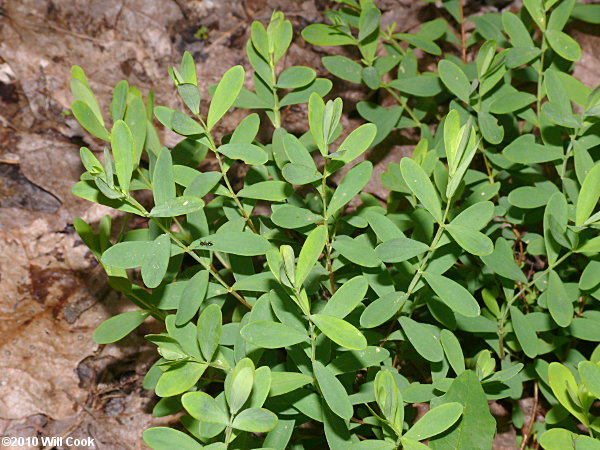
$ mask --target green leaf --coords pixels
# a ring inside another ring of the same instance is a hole
[[[565,327],[569,326],[573,318],[573,306],[571,301],[570,301],[562,281],[557,273],[553,270],[550,270],[548,277],[547,301],[550,314],[556,323],[561,327]]]
[[[429,39],[424,38],[422,34],[419,31],[420,36],[418,35],[406,33],[396,33],[392,36],[395,38],[407,42],[411,45],[420,49],[430,54],[435,55],[441,55],[441,49],[436,43]]]
[[[262,408],[250,408],[243,411],[238,415],[235,418],[232,424],[232,427],[239,430],[255,433],[265,433],[271,431],[277,424],[277,416],[272,412]]]
[[[485,140],[493,144],[499,144],[503,141],[504,137],[504,128],[500,125],[495,117],[487,112],[480,111],[478,114],[478,121],[481,132]]]
[[[490,105],[490,112],[496,114],[508,114],[522,109],[528,106],[532,103],[536,101],[536,96],[523,92],[512,92],[499,97]]]
[[[376,247],[375,252],[380,259],[385,262],[397,263],[408,260],[419,255],[429,250],[429,246],[421,242],[404,237],[397,237],[397,238],[386,241]]]
[[[543,0],[524,0],[523,3],[531,17],[541,30],[546,30],[546,15],[544,9]]]
[[[180,196],[154,207],[150,212],[149,217],[174,217],[192,213],[201,209],[204,207],[204,203],[201,198],[194,196]]]
[[[189,414],[195,419],[206,423],[222,425],[228,425],[229,421],[226,412],[221,409],[216,400],[209,395],[203,392],[191,392],[183,395],[181,400],[184,407]]]
[[[442,92],[442,86],[440,82],[440,78],[436,75],[427,73],[427,74],[412,76],[408,76],[397,79],[390,82],[389,85],[395,89],[407,94],[418,97],[432,97]]]
[[[364,440],[353,444],[349,449],[356,450],[392,450],[398,448],[393,442],[381,440]],[[411,450],[406,447],[407,446],[403,447],[407,450]]]
[[[308,335],[299,331],[294,328],[276,322],[264,321],[254,321],[243,327],[240,331],[241,336],[250,343],[262,348],[280,348],[290,346],[302,342],[308,342]]]
[[[181,450],[198,450],[204,447],[196,441],[190,436],[182,432],[172,428],[164,427],[154,427],[144,430],[142,436],[144,441],[148,446],[154,450],[168,450],[175,447]]]
[[[438,195],[431,181],[424,170],[412,159],[406,157],[401,159],[400,168],[404,180],[410,189],[430,213],[438,223],[442,223],[442,216],[441,203]]]
[[[363,161],[350,169],[336,189],[327,207],[328,218],[334,215],[359,193],[360,193],[371,177],[373,169],[373,164],[369,161]]]
[[[570,392],[575,393],[579,392],[579,386],[570,370],[565,366],[556,362],[552,362],[548,367],[548,379],[552,392],[561,405],[582,422],[586,422],[586,415],[579,405],[574,402]]]
[[[311,68],[303,66],[293,66],[283,71],[278,78],[276,87],[286,89],[292,89],[304,86],[312,82],[316,76],[316,72]]]
[[[462,211],[452,220],[451,224],[462,226],[474,230],[480,230],[487,225],[494,215],[494,203],[487,201],[480,201]]]
[[[312,24],[303,29],[301,34],[302,34],[303,39],[312,44],[318,46],[356,45],[355,39],[341,32],[330,26],[322,24]]]
[[[313,382],[313,377],[297,372],[274,372],[271,373],[271,384],[269,396],[272,397],[284,394],[300,388]]]
[[[77,120],[85,130],[102,140],[110,141],[110,135],[106,129],[88,105],[81,101],[77,100],[70,106],[73,114]]]
[[[299,255],[296,271],[295,284],[296,288],[301,287],[303,283],[317,262],[324,248],[327,238],[327,227],[322,225],[311,231],[303,245]]]
[[[600,399],[600,365],[596,362],[585,361],[581,361],[578,366],[578,370],[583,383],[587,389],[596,399]]]
[[[155,288],[159,286],[166,274],[170,259],[171,253],[171,240],[169,234],[161,234],[152,242],[150,251],[145,256],[141,268],[141,274],[145,285],[150,288]]]
[[[279,227],[291,229],[301,228],[315,223],[322,219],[322,216],[314,213],[308,209],[297,207],[299,206],[288,205],[284,205],[274,210],[271,216],[271,220]]]
[[[463,404],[456,402],[449,402],[431,409],[414,425],[405,433],[403,437],[409,439],[413,439],[419,441],[424,440],[441,433],[451,427],[461,416],[463,412]]]
[[[323,121],[325,108],[325,104],[321,96],[315,93],[312,93],[309,99],[308,106],[308,118],[310,130],[315,143],[322,155],[327,155],[327,150],[324,136]]]
[[[597,286],[600,282],[600,261],[595,260],[591,260],[584,269],[579,281],[579,288],[582,290],[591,290]]]
[[[88,83],[82,70],[78,68],[79,70],[75,69],[76,66],[72,68],[72,77],[70,83],[71,91],[75,101],[81,101],[88,107],[95,117],[98,123],[102,126],[104,126],[104,121],[97,101]],[[81,71],[77,75],[75,71]]]
[[[262,165],[266,163],[268,159],[268,155],[263,149],[256,145],[249,144],[228,143],[230,144],[224,144],[217,148],[217,152],[221,153],[229,158],[241,160],[250,165]]]
[[[326,95],[331,89],[333,84],[330,80],[323,78],[318,78],[311,83],[305,86],[298,88],[284,96],[279,103],[280,107],[288,106],[308,102],[311,95],[315,93],[322,97]]]
[[[352,312],[362,301],[368,289],[368,282],[364,276],[356,276],[343,284],[334,294],[329,300],[321,311],[321,314],[336,317],[342,319]]]
[[[336,449],[346,448],[353,441],[347,422],[342,419],[334,413],[331,410],[326,403],[322,400],[322,412],[325,436],[329,448]]]
[[[537,163],[547,162],[563,158],[563,153],[562,148],[549,147],[535,143],[535,137],[531,134],[525,134],[516,139],[504,149],[503,153],[506,158],[513,162],[527,165]]]
[[[124,120],[128,126],[132,134],[134,142],[133,160],[134,166],[139,164],[147,134],[147,113],[144,103],[141,98],[135,95],[129,95],[126,112],[125,113]]]
[[[567,449],[590,450],[598,450],[598,440],[584,435],[576,434],[568,430],[561,428],[551,428],[544,432],[540,437],[539,441],[543,448],[547,450],[562,450]]]
[[[313,371],[320,390],[325,401],[333,412],[344,420],[350,420],[352,417],[354,412],[347,393],[345,389],[338,379],[319,361],[313,361]]]
[[[381,261],[370,244],[360,239],[353,239],[347,236],[338,236],[332,245],[333,248],[350,261],[362,267],[378,267],[381,263]]]
[[[357,84],[361,84],[361,76],[362,66],[347,57],[339,55],[334,55],[332,56],[326,56],[322,58],[322,62],[327,71],[333,75],[344,80]]]
[[[180,362],[170,367],[167,371],[162,374],[157,383],[155,390],[156,394],[161,397],[170,397],[184,393],[194,386],[198,381],[206,369],[208,365],[190,361]]]
[[[579,339],[595,342],[600,342],[600,327],[598,327],[598,321],[593,319],[589,319],[584,317],[575,317],[572,322],[568,329],[568,333],[574,338]]]
[[[407,300],[405,292],[392,292],[385,295],[369,304],[362,314],[360,319],[360,323],[363,328],[373,328],[380,325],[393,317]]]
[[[514,331],[520,345],[527,356],[534,359],[538,354],[538,339],[534,330],[531,326],[529,322],[520,310],[513,306],[510,306],[510,314]]]
[[[190,247],[194,249],[208,249],[221,252],[244,256],[253,256],[264,255],[272,246],[265,237],[249,232],[218,232],[218,233],[204,237],[192,243]],[[203,242],[213,244],[209,246],[202,245]]]
[[[113,316],[102,323],[93,333],[93,341],[99,344],[107,344],[119,341],[125,337],[145,321],[145,320],[150,314],[148,311],[131,311]]]
[[[150,254],[152,247],[152,241],[129,241],[118,243],[107,249],[102,255],[101,260],[103,264],[117,268],[126,269],[140,267],[148,254]]]
[[[353,350],[361,350],[367,347],[367,341],[361,332],[352,325],[342,319],[336,317],[319,314],[316,314],[309,317],[319,329],[321,331],[334,342],[343,347]]]
[[[180,300],[176,316],[176,325],[179,326],[183,325],[191,320],[198,311],[206,296],[209,280],[209,272],[206,270],[201,270],[194,275],[187,283]]]
[[[190,109],[190,111],[196,115],[198,115],[200,111],[200,105],[201,99],[200,92],[197,86],[193,84],[184,83],[177,86],[177,90],[179,95],[183,101],[186,106]]]
[[[252,113],[244,118],[238,125],[234,131],[231,137],[230,143],[247,144],[251,144],[255,138],[259,130],[260,124],[260,118],[258,114]]]
[[[555,192],[553,185],[552,190],[544,187],[523,186],[512,190],[509,194],[508,200],[511,205],[524,209],[532,209],[541,207],[548,204],[549,200]]]
[[[332,361],[327,367],[334,375],[345,373],[355,372],[364,368],[377,366],[388,358],[390,354],[389,351],[384,348],[377,346],[369,346],[362,350],[356,350],[346,351]]]
[[[312,183],[322,178],[321,174],[315,167],[307,166],[301,164],[291,163],[287,163],[283,168],[282,173],[284,178],[289,182],[295,185],[303,185]]]
[[[547,30],[544,35],[552,49],[563,58],[570,61],[577,61],[581,59],[582,53],[581,48],[575,40],[564,32],[557,30]]]
[[[477,317],[480,313],[480,309],[478,304],[474,297],[461,285],[455,281],[438,274],[424,272],[423,276],[429,285],[443,302],[447,305],[454,311],[467,317]]]
[[[242,66],[237,65],[231,68],[224,74],[217,86],[210,105],[207,118],[207,128],[209,132],[214,126],[232,106],[239,94],[243,86],[245,72]]]
[[[294,430],[295,420],[292,419],[288,420],[278,419],[278,422],[275,428],[268,433],[263,443],[264,448],[271,448],[277,450],[286,450]]]
[[[133,170],[133,160],[134,144],[133,137],[127,125],[124,121],[120,120],[113,125],[111,136],[111,145],[114,159],[117,178],[121,189],[126,192],[128,191]]]
[[[171,153],[166,147],[162,147],[155,164],[152,179],[152,188],[155,205],[162,205],[176,198],[176,188],[174,178],[172,157]]]
[[[453,62],[444,59],[438,63],[438,70],[440,78],[450,91],[463,101],[468,104],[470,95],[470,84],[467,77],[462,69]]]
[[[460,343],[454,334],[449,329],[442,329],[440,336],[440,341],[445,354],[448,361],[457,376],[465,371],[465,366],[464,355]]]
[[[237,193],[238,197],[247,198],[277,202],[281,202],[290,197],[293,193],[293,189],[291,185],[283,181],[274,181],[265,181],[246,186]]]
[[[202,312],[199,317],[197,325],[197,337],[199,346],[203,356],[205,357],[206,361],[212,361],[214,354],[218,347],[222,331],[222,315],[221,308],[216,304],[210,304]],[[203,272],[209,274],[206,270]],[[201,278],[207,278],[205,275]]]
[[[444,356],[443,350],[438,338],[432,331],[430,327],[417,322],[406,316],[401,316],[398,320],[409,341],[420,355],[428,361],[433,362],[437,362],[442,360]]]
[[[377,29],[379,28],[379,22],[381,17],[381,13],[378,8],[371,4],[366,4],[369,5],[362,8],[359,18],[359,22],[358,26],[359,30],[358,40],[362,41]]]
[[[540,49],[536,47],[521,47],[517,46],[509,49],[506,57],[506,66],[509,68],[516,68],[529,63],[534,59],[538,57],[541,53]]]
[[[474,371],[468,370],[459,375],[452,383],[446,394],[431,405],[435,407],[439,404],[445,404],[456,401],[464,406],[462,417],[447,431],[430,439],[429,446],[435,450],[474,449],[491,449],[496,427],[496,422],[489,409],[487,398]]]
[[[370,123],[362,125],[351,132],[338,148],[336,153],[338,156],[334,157],[333,160],[342,162],[346,164],[357,158],[365,152],[371,145],[377,133],[377,125]]]
[[[237,370],[240,365],[239,362],[231,376],[232,377],[230,395],[227,395],[228,390],[225,390],[227,401],[230,407],[230,412],[233,416],[240,410],[249,397],[254,383],[254,368],[246,366],[241,368],[241,370]],[[247,361],[252,362],[248,358]]]
[[[375,399],[383,415],[398,434],[402,433],[404,418],[404,406],[402,396],[394,378],[390,371],[384,369],[378,372],[375,378],[374,389]]]
[[[180,71],[183,81],[196,86],[197,84],[197,79],[195,63],[193,57],[189,51],[185,51],[182,57],[181,66],[181,71]]]
[[[600,197],[600,163],[597,163],[588,173],[585,178],[578,197],[576,209],[576,226],[583,226],[591,215],[597,204]]]
[[[561,250],[561,245],[557,240],[557,235],[560,241],[563,242],[561,238],[564,234],[566,230],[568,221],[568,207],[566,197],[560,192],[555,192],[550,198],[546,206],[543,219],[544,235],[544,240],[549,264],[555,263]]]
[[[498,274],[509,279],[524,283],[528,282],[525,276],[514,260],[513,252],[509,243],[503,238],[499,237],[496,241],[494,250],[491,254],[481,257],[482,261],[493,271]]]
[[[170,120],[170,128],[175,132],[181,135],[186,136],[193,136],[200,135],[204,133],[204,128],[196,121],[185,114],[179,111],[173,111]]]
[[[480,232],[472,229],[468,227],[451,223],[445,228],[459,245],[468,252],[475,255],[484,256],[491,254],[494,249],[493,243],[487,236]]]

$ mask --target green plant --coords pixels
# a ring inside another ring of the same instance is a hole
[[[311,25],[301,33],[309,43],[325,46],[357,46],[360,61],[339,55],[323,57],[323,66],[336,77],[366,86],[371,92],[356,110],[367,122],[345,135],[341,127],[342,99],[323,101],[333,84],[306,67],[279,68],[292,38],[291,24],[277,11],[266,28],[254,22],[246,51],[253,70],[254,91],[243,88],[245,70],[233,66],[210,91],[212,98],[206,114],[202,113],[195,63],[188,52],[169,74],[191,115],[155,104],[152,92],[145,104],[139,91],[123,81],[116,86],[110,110],[113,124],[110,133],[81,68],[72,69],[73,113],[86,130],[108,143],[102,164],[87,147],[80,151],[86,171],[73,189],[75,195],[148,219],[148,228],[114,231],[107,216],[99,223],[97,234],[82,219],[75,219],[76,230],[107,272],[110,284],[140,308],[108,319],[94,332],[95,341],[106,345],[124,337],[150,317],[165,323],[165,332],[146,337],[157,346],[160,357],[143,382],[161,398],[153,412],[161,417],[183,411],[178,428],[151,428],[144,433],[144,441],[153,448],[400,448],[453,448],[491,448],[496,426],[487,401],[497,400],[511,406],[521,449],[537,440],[545,448],[598,448],[600,425],[589,410],[598,393],[600,325],[600,212],[596,212],[600,193],[600,90],[588,88],[568,73],[580,54],[579,45],[562,31],[570,16],[599,23],[599,7],[576,4],[574,0],[526,0],[519,16],[509,12],[474,17],[475,31],[460,41],[444,18],[425,23],[416,34],[397,33],[394,27],[380,28],[381,11],[370,1],[343,0],[339,9],[325,13],[332,25]],[[362,154],[406,128],[417,128],[421,137],[412,155],[389,165],[380,180],[391,192],[386,202],[364,191],[374,167]],[[261,116],[253,112],[218,141],[213,129],[231,107],[262,110],[274,128],[270,142],[256,141]],[[420,73],[416,49],[441,57],[440,40],[475,56],[470,64],[448,52],[437,66],[439,71]],[[307,132],[298,137],[282,128],[281,109],[307,102]],[[171,151],[160,144],[152,118],[184,138]],[[516,400],[534,391],[534,414],[527,424]],[[242,189],[234,189],[229,170],[236,163],[247,167]],[[461,2],[452,0],[442,3],[464,31]],[[211,153],[220,170],[201,172],[196,167]],[[429,403],[430,411],[415,422],[415,403]],[[386,109],[377,102],[388,94],[399,104]],[[536,414],[549,406],[544,424],[535,422]],[[143,190],[152,192],[153,201],[136,193]],[[330,177],[343,169],[338,185]],[[141,267],[141,279],[127,270]]]

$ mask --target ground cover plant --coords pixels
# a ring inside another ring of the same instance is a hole
[[[168,70],[185,112],[160,106],[123,80],[115,87],[108,126],[81,67],[72,68],[73,114],[87,131],[107,143],[99,160],[89,148],[80,149],[86,171],[73,189],[74,195],[147,219],[147,227],[114,229],[107,215],[96,228],[76,218],[75,229],[105,269],[111,285],[139,308],[110,318],[97,329],[93,338],[102,345],[119,341],[150,317],[165,323],[164,332],[147,336],[161,355],[143,381],[160,399],[152,411],[159,417],[173,415],[173,426],[147,429],[142,438],[152,449],[263,448],[451,449],[491,448],[497,425],[487,402],[494,400],[510,406],[519,448],[600,448],[597,412],[600,395],[600,211],[600,89],[587,87],[569,74],[581,54],[578,43],[562,30],[573,18],[600,24],[600,5],[579,5],[573,0],[526,0],[520,13],[491,13],[470,18],[475,28],[467,36],[461,1],[445,1],[446,17],[427,22],[413,35],[380,24],[381,12],[372,1],[342,0],[335,10],[325,12],[327,22],[302,29],[302,38],[316,46],[344,46],[350,49],[321,59],[330,78],[318,78],[313,67],[280,67],[293,35],[292,24],[276,11],[267,25],[254,21],[247,47],[250,75],[240,65],[229,69],[202,103],[194,59],[185,52],[180,66]],[[412,155],[389,164],[380,179],[391,192],[386,200],[363,191],[374,171],[364,153],[407,129],[420,137]],[[326,97],[337,79],[367,86],[355,110],[365,123],[351,130],[342,130],[343,99]],[[282,128],[281,110],[306,103],[306,133],[296,136]],[[214,127],[232,107],[253,110],[227,136],[215,136]],[[181,142],[170,150],[160,144],[157,122],[181,136]],[[517,400],[534,397],[533,414],[526,418]],[[244,167],[243,187],[237,189],[230,168]],[[219,170],[198,171],[204,158],[214,158]],[[257,141],[257,132],[266,121],[271,139]],[[337,185],[330,180],[339,170],[343,175]],[[426,405],[427,413],[418,415],[418,405]],[[243,87],[248,76],[253,89]]]

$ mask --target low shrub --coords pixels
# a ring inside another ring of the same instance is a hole
[[[138,308],[107,319],[94,333],[95,342],[106,345],[123,338],[150,317],[165,324],[164,332],[147,336],[161,355],[143,380],[160,398],[153,411],[156,416],[178,415],[172,426],[146,429],[142,439],[154,449],[249,448],[418,449],[428,445],[435,449],[490,449],[497,427],[487,402],[496,400],[510,410],[520,448],[540,444],[544,449],[599,448],[600,424],[592,406],[600,396],[600,213],[597,209],[600,192],[600,89],[590,89],[568,73],[582,54],[578,43],[562,30],[571,18],[599,23],[600,5],[579,5],[573,0],[525,0],[521,13],[490,13],[469,18],[475,29],[466,36],[461,2],[445,0],[446,16],[423,24],[414,35],[380,24],[381,12],[372,1],[339,0],[339,8],[325,13],[330,24],[313,24],[302,30],[302,38],[316,46],[347,46],[345,53],[324,56],[321,62],[332,78],[318,78],[315,69],[296,65],[282,70],[282,60],[293,38],[292,24],[276,11],[266,27],[254,21],[247,47],[253,89],[243,88],[247,73],[240,65],[228,70],[217,85],[209,87],[210,101],[201,101],[195,62],[189,53],[168,72],[187,112],[156,105],[151,91],[145,102],[139,90],[122,80],[114,89],[109,128],[81,68],[72,68],[73,114],[88,132],[107,143],[102,162],[87,147],[80,150],[86,171],[72,190],[75,195],[145,219],[146,227],[114,229],[107,215],[97,229],[77,218],[75,229],[105,269],[111,285]],[[366,150],[394,145],[402,134],[419,137],[412,156],[390,163],[379,177],[390,197],[380,199],[365,188],[375,176]],[[323,100],[337,80],[363,85],[364,98],[354,108],[365,123],[352,130],[342,130],[343,99]],[[307,133],[295,136],[282,126],[281,110],[307,103]],[[218,138],[213,129],[232,107],[260,111],[247,115],[230,134]],[[154,119],[183,138],[172,150],[161,145]],[[518,402],[523,397],[534,397],[528,418]],[[256,140],[260,126],[273,130],[269,141]],[[208,157],[218,165],[217,171],[197,170]],[[243,168],[244,177],[233,179],[231,167]]]

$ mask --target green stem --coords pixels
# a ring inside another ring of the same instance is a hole
[[[409,115],[413,121],[415,121],[419,127],[423,125],[423,124],[416,116],[414,112],[408,105],[406,101],[403,97],[400,96],[389,87],[385,86],[386,91],[398,102]]]
[[[421,261],[417,270],[410,283],[406,293],[407,298],[412,294],[416,286],[421,278],[423,273],[430,258],[435,251],[438,243],[442,236],[445,228],[445,224],[451,203],[451,199],[449,199],[445,209],[442,220],[436,233],[433,239],[429,249],[426,254]]]
[[[545,52],[547,49],[547,45],[545,35],[542,35],[541,53],[538,70],[537,98],[537,107],[538,127],[540,124],[540,116],[541,110],[542,92],[543,83],[544,67],[544,62]]]
[[[410,283],[404,295],[404,299],[408,299],[412,294],[421,278],[423,273],[430,258],[435,251],[438,243],[442,236],[445,226],[446,219],[450,209],[451,199],[448,199],[441,223],[437,231],[427,252],[421,261],[417,270]],[[385,342],[395,326],[396,320],[393,320],[386,334]],[[395,315],[399,315],[403,308],[405,303],[404,301]],[[410,313],[414,312],[414,305]]]
[[[274,116],[274,120],[273,124],[275,128],[281,128],[281,119],[279,102],[279,98],[277,94],[277,89],[274,87],[272,88],[274,105],[272,109]],[[271,69],[272,79],[272,85],[275,86],[277,82],[277,79],[275,63],[273,59],[273,55],[271,55],[271,61],[268,63]]]
[[[189,255],[205,268],[222,286],[238,300],[243,304],[250,309],[252,309],[252,307],[241,295],[225,282],[222,278],[210,265],[205,263],[200,256],[199,256],[186,245],[182,242],[167,228],[159,221],[154,218],[151,218],[161,229],[171,237],[171,239]]]
[[[574,253],[570,251],[564,255],[552,264],[549,265],[545,270],[538,272],[534,278],[523,286],[507,303],[503,311],[498,324],[499,348],[499,354],[501,359],[504,359],[504,350],[503,341],[504,327],[510,308],[517,299],[532,286],[549,272],[566,260],[570,256]]]
[[[330,236],[328,221],[329,219],[327,210],[326,179],[328,174],[327,171],[327,158],[324,158],[323,176],[322,177],[321,192],[320,192],[322,200],[323,207],[323,211],[324,225],[326,229],[326,245],[325,243],[326,251],[326,267],[329,273],[330,286],[332,294],[336,292],[335,285],[335,279],[332,266],[331,255],[332,240],[333,236]]]
[[[209,147],[214,153],[227,188],[229,191],[232,198],[245,219],[250,229],[256,234],[260,234],[256,229],[251,221],[249,216],[246,212],[244,208],[237,195],[233,189],[227,175],[227,171],[224,166],[220,155],[217,151],[217,148],[213,138],[208,129],[205,123],[202,118],[198,115],[197,117],[201,123],[204,128],[206,136],[209,140]]]

